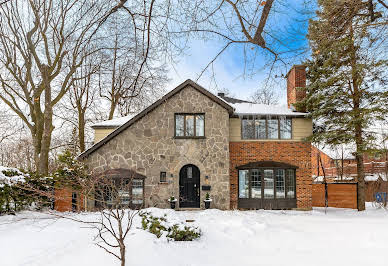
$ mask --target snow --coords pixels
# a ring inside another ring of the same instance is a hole
[[[231,106],[235,108],[235,113],[238,115],[269,115],[300,116],[304,117],[308,114],[307,113],[299,112],[295,112],[291,109],[284,105],[267,105],[263,104],[241,103],[236,103],[234,104],[230,104]]]
[[[146,266],[197,266],[276,265],[328,266],[347,265],[357,266],[372,265],[377,266],[386,265],[386,259],[388,232],[387,228],[388,210],[372,208],[370,204],[365,212],[351,210],[328,208],[326,216],[323,208],[316,208],[312,211],[224,211],[213,209],[202,211],[177,211],[152,208],[147,210],[160,217],[166,214],[172,222],[195,220],[194,224],[199,226],[202,232],[201,239],[191,242],[169,242],[141,229],[140,217],[136,217],[133,230],[126,240],[127,252],[127,265]],[[45,266],[92,265],[96,266],[119,265],[119,261],[96,246],[93,239],[96,232],[84,225],[67,219],[54,219],[46,213],[30,212],[23,212],[15,216],[0,216],[0,245],[2,266]],[[67,216],[91,220],[98,217],[98,213],[68,214]]]
[[[0,166],[0,187],[2,187],[5,185],[3,184],[11,185],[15,184],[19,182],[25,182],[25,175],[17,169],[16,168],[12,168]],[[17,175],[9,177],[4,174],[3,171],[9,171],[16,172],[17,174]]]
[[[387,181],[387,177],[385,173],[378,173],[374,174],[367,174],[364,179],[366,181],[377,181],[380,177],[383,181]]]
[[[124,124],[134,117],[135,115],[133,114],[131,115],[126,116],[118,118],[117,118],[110,120],[108,120],[96,123],[92,125],[93,128],[98,127],[118,127]]]
[[[260,104],[244,103],[240,103],[232,104],[225,101],[221,98],[217,97],[222,100],[231,106],[235,109],[235,114],[240,115],[281,115],[288,116],[286,115],[295,116],[302,116],[302,117],[306,116],[306,113],[299,112],[295,112],[291,109],[286,106],[280,105],[268,105]],[[91,128],[106,127],[118,127],[122,125],[132,119],[136,114],[126,116],[122,117],[104,121],[93,124]]]

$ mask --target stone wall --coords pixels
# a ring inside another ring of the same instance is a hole
[[[229,183],[229,115],[227,110],[200,92],[190,86],[187,86],[121,133],[90,155],[86,160],[92,174],[98,174],[110,169],[122,168],[131,169],[146,176],[145,183],[145,207],[153,206],[162,207],[169,207],[167,199],[171,196],[179,197],[179,171],[185,164],[195,164],[200,170],[200,185],[206,185],[205,176],[209,176],[208,183],[211,187],[212,207],[222,209],[229,209],[230,198]],[[174,113],[205,113],[205,139],[174,139]],[[167,184],[159,182],[161,171],[167,172]],[[200,194],[202,208],[206,192],[201,189]]]
[[[255,142],[230,142],[230,175],[231,197],[231,208],[237,208],[238,194],[238,172],[236,167],[252,162],[261,161],[270,161],[283,162],[300,167],[296,171],[296,190],[297,208],[302,209],[312,209],[312,188],[311,165],[311,146],[310,142],[298,142],[294,141],[284,142],[277,141],[271,142],[263,142],[259,141]]]

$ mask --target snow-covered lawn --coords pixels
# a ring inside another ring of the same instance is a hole
[[[159,266],[218,265],[223,266],[234,265],[310,265],[340,266],[353,265],[388,265],[388,211],[374,209],[370,206],[367,211],[359,213],[354,210],[335,209],[329,208],[325,216],[324,209],[318,208],[310,212],[288,211],[223,211],[217,210],[195,211],[177,211],[157,209],[147,209],[159,217],[166,213],[171,221],[191,219],[195,220],[194,224],[200,226],[203,234],[199,240],[191,242],[168,242],[140,229],[140,217],[136,219],[134,231],[127,239],[127,265],[142,266],[140,265]],[[78,223],[64,219],[52,219],[47,214],[35,212],[24,212],[16,216],[0,216],[0,266],[23,265],[56,266],[67,265],[91,265],[96,266],[119,265],[118,261],[93,244],[95,232]],[[94,214],[77,214],[84,219],[92,219]]]

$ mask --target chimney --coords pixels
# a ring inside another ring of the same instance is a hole
[[[225,96],[225,93],[218,93],[218,96],[222,98],[226,97]]]
[[[298,102],[302,100],[306,97],[306,91],[297,89],[302,87],[306,87],[306,72],[305,68],[307,68],[303,65],[294,65],[290,70],[286,76],[287,80],[287,100],[288,108],[289,108],[297,102]],[[298,110],[301,111],[306,111],[304,110]]]

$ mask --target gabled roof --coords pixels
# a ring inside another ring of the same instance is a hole
[[[95,144],[90,148],[85,151],[78,156],[79,159],[84,159],[92,153],[100,148],[126,129],[163,103],[186,87],[191,85],[195,89],[203,94],[227,110],[229,114],[233,114],[234,108],[226,102],[213,94],[198,84],[193,81],[189,79],[184,82],[158,100],[138,114],[122,125],[108,135],[100,141]]]

